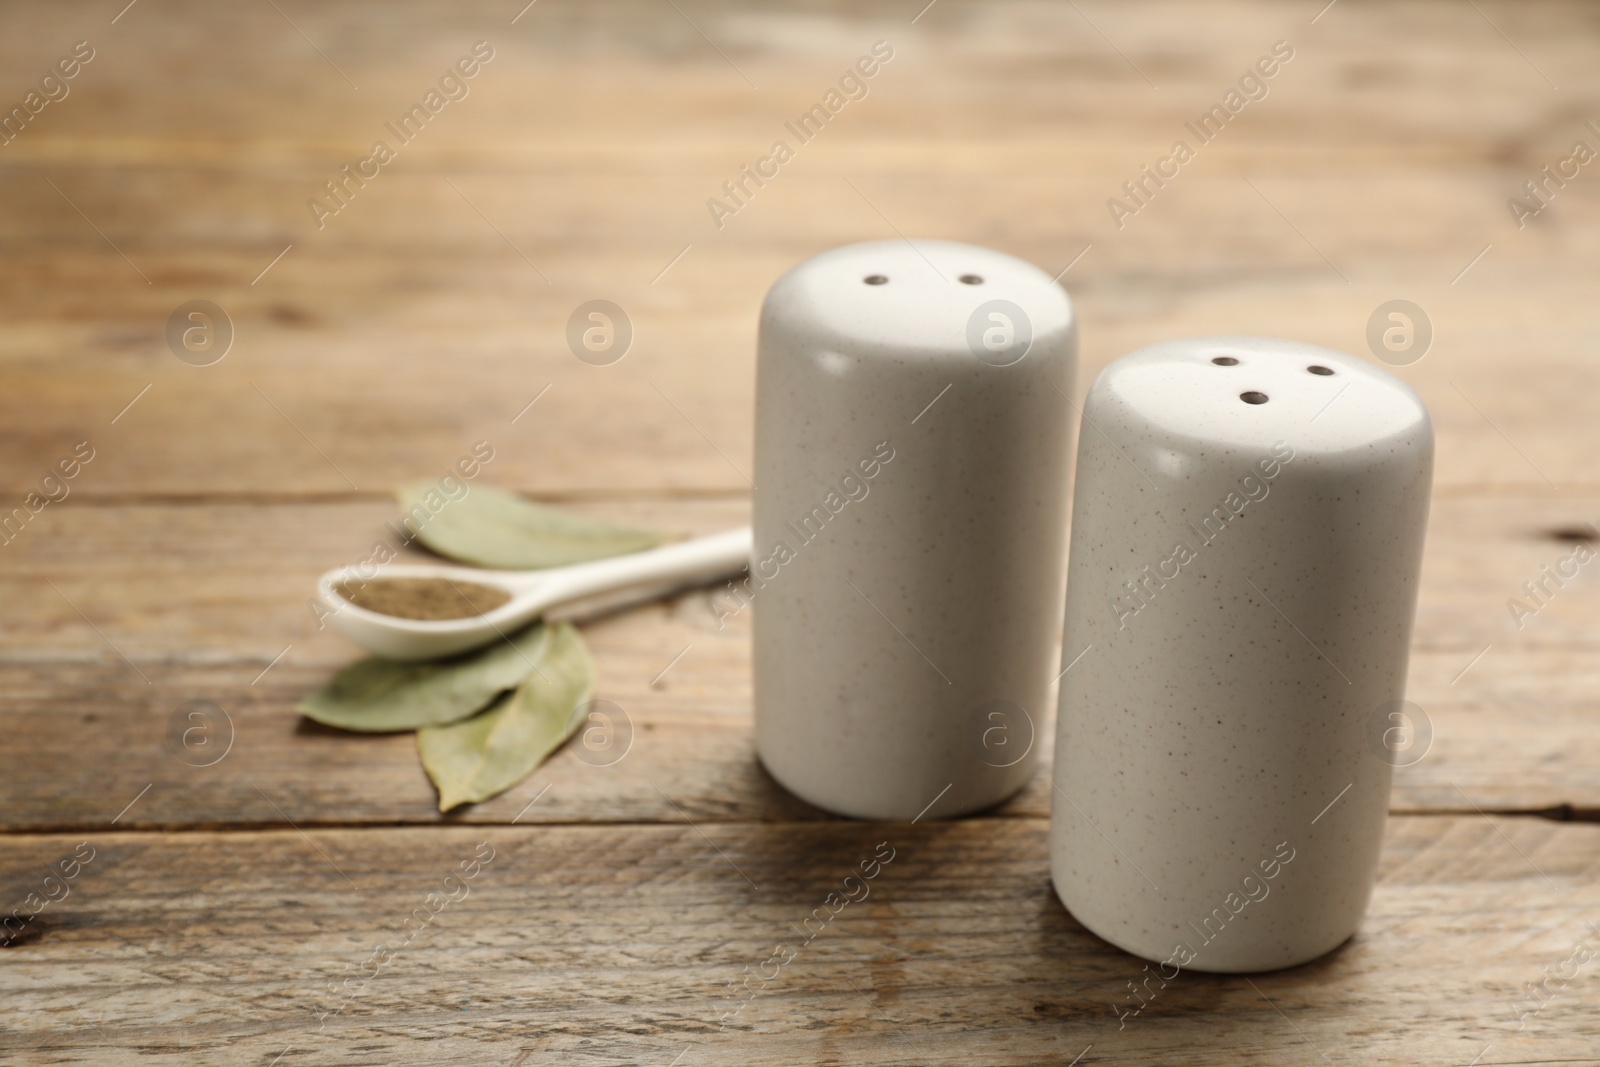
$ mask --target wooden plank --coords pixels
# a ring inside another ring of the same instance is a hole
[[[259,304],[236,322],[238,350],[212,368],[189,368],[170,356],[159,336],[169,312],[196,291],[178,291],[125,326],[108,322],[94,331],[22,328],[51,349],[66,342],[78,351],[66,367],[28,359],[7,374],[13,387],[0,402],[7,511],[78,441],[88,440],[99,453],[75,490],[87,497],[254,492],[365,493],[449,464],[480,438],[498,448],[496,476],[539,492],[749,489],[755,315],[765,288],[787,266],[822,244],[695,278],[706,292],[683,310],[661,310],[614,292],[635,317],[639,348],[613,368],[584,367],[564,347],[565,318],[591,291],[544,298],[533,322],[524,295],[506,290],[502,263],[477,263],[461,274],[482,283],[479,296],[393,317],[380,305],[347,328],[281,323],[275,317],[321,324],[344,317],[339,306],[378,301],[369,291]],[[1566,490],[1596,492],[1590,467],[1593,369],[1580,344],[1598,326],[1580,285],[1558,294],[1517,293],[1507,301],[1553,301],[1549,348],[1513,366],[1501,358],[1523,329],[1462,305],[1419,297],[1431,310],[1450,358],[1404,370],[1433,410],[1439,437],[1438,487],[1549,492],[1546,477]],[[1153,282],[1097,277],[1078,294],[1085,339],[1079,389],[1109,360],[1160,337],[1251,331],[1301,338],[1360,353],[1367,316],[1392,289],[1337,295],[1320,283],[1258,281],[1225,291],[1178,288],[1165,315],[1154,319],[1141,307]],[[1015,249],[1046,265],[1070,259],[1075,251]],[[467,343],[455,337],[463,320],[481,326]],[[510,421],[548,385],[550,392],[516,424]],[[148,386],[152,388],[114,426],[109,423]],[[1212,262],[1195,268],[1212,274],[1229,266]]]
[[[398,546],[399,539],[385,524],[399,521],[402,512],[392,499],[350,504],[246,499],[226,504],[125,504],[97,506],[71,498],[46,508],[3,548],[9,565],[1,577],[26,615],[3,623],[18,643],[6,645],[14,663],[78,652],[76,660],[123,662],[93,626],[137,663],[254,663],[258,672],[290,641],[298,646],[292,664],[332,666],[351,661],[361,650],[328,627],[321,628],[306,603],[321,571],[370,557],[377,542]],[[749,522],[749,500],[741,498],[635,499],[561,502],[572,511],[656,530],[670,538],[713,533]],[[421,549],[406,549],[408,561],[439,560]],[[475,485],[497,480],[491,462]]]
[[[79,507],[76,522],[68,500],[57,516],[48,509],[14,543],[17,578],[32,572],[22,599],[45,612],[7,633],[38,627],[32,647],[11,646],[0,674],[15,683],[0,700],[0,721],[31,758],[0,783],[6,827],[104,825],[118,812],[99,810],[106,794],[138,779],[128,796],[152,785],[150,796],[123,824],[438,821],[432,787],[421,773],[411,735],[356,739],[303,720],[293,706],[360,651],[329,628],[319,632],[304,602],[316,573],[337,561],[361,559],[395,511],[391,505]],[[720,629],[704,592],[595,621],[585,629],[605,680],[598,695],[614,704],[617,735],[582,762],[569,750],[546,768],[571,775],[557,819],[671,818],[671,809],[647,778],[698,811],[714,803],[750,818],[810,810],[783,794],[755,767],[749,751],[748,612]],[[643,501],[573,504],[574,509],[676,534],[709,533],[748,521],[746,501]],[[212,701],[217,732],[179,743],[194,700]],[[527,804],[516,790],[499,803]],[[133,559],[147,560],[139,574],[127,569]]]
[[[359,652],[331,630],[318,631],[304,601],[317,572],[363,556],[395,510],[385,503],[89,505],[70,498],[45,510],[11,545],[0,594],[11,607],[0,671],[0,713],[12,745],[30,755],[0,781],[0,826],[35,829],[104,826],[133,793],[152,784],[151,794],[121,824],[136,826],[433,822],[439,818],[410,737],[350,738],[303,721],[294,703]],[[1558,538],[1588,515],[1586,498],[1445,497],[1436,502],[1426,555],[1409,695],[1427,714],[1435,738],[1424,759],[1396,773],[1395,811],[1572,810],[1600,814],[1600,720],[1594,713],[1600,642],[1590,568],[1583,568],[1518,630],[1504,602],[1577,547]],[[507,823],[546,785],[554,787],[523,821],[672,821],[676,804],[698,821],[772,821],[819,816],[772,783],[755,763],[751,739],[748,625],[757,605],[724,623],[707,590],[588,624],[584,629],[598,663],[601,696],[634,738],[625,758],[604,768],[611,755],[564,751],[517,790],[452,818]],[[747,521],[745,499],[579,501],[575,510],[684,535],[711,532]],[[215,767],[195,767],[215,751],[175,750],[169,727],[189,700],[208,700],[225,710],[236,744]],[[1050,807],[1043,775],[1005,813],[1043,815]],[[1045,708],[1037,732],[1045,767],[1052,751],[1052,709]]]
[[[0,401],[6,502],[11,506],[80,439],[100,450],[77,491],[87,496],[213,492],[364,492],[451,462],[478,438],[498,446],[501,477],[535,491],[748,490],[756,310],[767,287],[789,265],[830,245],[883,235],[854,218],[835,232],[794,237],[757,234],[704,260],[684,259],[664,292],[647,284],[689,239],[593,264],[549,290],[504,246],[443,253],[432,243],[277,266],[270,296],[246,283],[277,251],[269,247],[201,284],[185,282],[127,307],[87,308],[88,294],[122,289],[112,264],[59,261],[84,294],[71,301],[17,288],[9,390]],[[1404,291],[1426,308],[1437,332],[1436,353],[1400,373],[1417,387],[1434,414],[1439,438],[1439,487],[1593,491],[1595,371],[1583,345],[1600,324],[1583,268],[1557,279],[1543,273],[1557,249],[1537,241],[1475,268],[1473,290],[1452,290],[1448,279],[1476,250],[1407,270],[1426,285],[1377,276],[1354,287],[1271,259],[1272,236],[1231,193],[1203,189],[1193,208],[1237,214],[1207,222],[1244,232],[1251,246],[1220,248],[1154,274],[1140,264],[1176,260],[1197,219],[1180,215],[1160,238],[1129,234],[1099,260],[1099,247],[1069,279],[1083,319],[1082,390],[1107,361],[1164,337],[1248,331],[1294,337],[1364,354],[1366,320],[1378,305]],[[586,367],[567,350],[563,330],[573,308],[600,292],[627,308],[637,331],[636,349],[614,367]],[[202,295],[233,314],[237,349],[214,367],[190,368],[170,355],[161,334],[178,304]],[[1000,244],[1055,271],[1075,256],[1090,238],[1063,236]],[[939,222],[971,188],[928,200],[905,226],[989,243],[986,225],[952,233]],[[835,191],[817,190],[783,217],[836,216]],[[1540,344],[1528,352],[1523,308],[1541,307]],[[550,393],[515,426],[510,420],[547,385]],[[150,391],[113,426],[109,424],[148,384]],[[54,302],[59,316],[41,322],[38,310]],[[1592,245],[1593,231],[1563,237]],[[438,295],[401,299],[418,286]]]
[[[127,667],[58,664],[0,669],[8,749],[28,756],[13,763],[0,786],[4,831],[105,827],[147,785],[151,791],[118,825],[138,827],[323,825],[417,823],[591,823],[675,821],[686,812],[698,822],[811,820],[827,817],[789,795],[766,775],[754,757],[745,631],[725,636],[700,623],[698,606],[681,602],[600,624],[587,630],[602,675],[599,694],[616,734],[597,733],[586,751],[579,740],[557,754],[524,783],[494,800],[442,817],[410,736],[356,737],[317,727],[293,712],[293,704],[326,675],[326,670],[281,664],[254,688],[248,678],[265,664],[186,666],[151,687],[128,677]],[[1593,708],[1594,657],[1551,653],[1484,661],[1481,696],[1447,703],[1413,690],[1433,725],[1433,745],[1421,762],[1396,770],[1392,811],[1565,811],[1591,820],[1600,814],[1600,729]],[[996,816],[1044,816],[1051,808],[1047,769]],[[1047,713],[1036,736],[1044,769],[1053,754],[1053,715]],[[227,714],[192,721],[187,705],[190,700],[211,701]],[[689,650],[656,687],[648,681],[687,646]],[[1446,667],[1435,654],[1422,654],[1418,668]],[[184,730],[209,726],[181,745]]]
[[[1056,902],[1048,880],[1046,823],[1031,819],[947,823],[406,829],[88,835],[94,857],[27,935],[3,952],[7,1006],[0,1046],[22,1063],[127,1063],[331,1063],[1031,1064],[1097,1064],[1465,1064],[1492,1045],[1491,1063],[1592,1063],[1600,1034],[1600,1003],[1584,992],[1595,964],[1569,964],[1575,943],[1594,947],[1600,829],[1530,819],[1394,818],[1371,911],[1354,941],[1312,965],[1252,978],[1183,974],[1153,991],[1137,1016],[1128,983],[1144,981],[1143,964],[1087,934]],[[25,896],[80,837],[16,836],[0,859],[7,898]],[[800,925],[882,841],[893,860],[807,943]],[[1562,971],[1542,1011],[1522,1018],[1525,986]],[[446,885],[443,877],[477,855],[480,841],[494,852],[470,880]],[[794,948],[792,961],[763,967],[781,944]]]

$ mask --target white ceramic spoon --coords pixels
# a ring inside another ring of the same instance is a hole
[[[485,645],[514,632],[554,608],[609,593],[631,591],[638,595],[607,601],[607,606],[657,597],[669,591],[730,575],[749,565],[752,545],[751,529],[746,527],[710,536],[595,561],[535,571],[492,570],[446,565],[399,565],[382,567],[377,576],[365,575],[367,580],[398,578],[441,578],[501,589],[511,595],[510,601],[485,614],[446,620],[416,620],[382,614],[356,606],[338,596],[333,590],[344,581],[362,579],[353,565],[328,571],[318,579],[317,593],[336,629],[377,655],[396,660],[415,660],[439,657]]]

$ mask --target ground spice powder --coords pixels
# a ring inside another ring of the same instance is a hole
[[[344,600],[363,609],[395,617],[418,620],[445,620],[472,617],[494,610],[511,600],[510,594],[500,589],[474,583],[437,578],[388,578],[363,582],[347,581],[335,587],[334,592]]]

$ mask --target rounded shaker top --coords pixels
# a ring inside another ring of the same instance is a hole
[[[860,358],[883,357],[924,360],[956,359],[1005,366],[1034,354],[1070,350],[1074,333],[1074,315],[1070,300],[1048,275],[1030,263],[993,250],[955,242],[919,239],[867,242],[834,249],[805,260],[784,274],[770,289],[762,309],[762,332],[808,348],[827,349]]]
[[[1296,448],[1326,455],[1362,450],[1388,442],[1410,441],[1414,447],[1432,446],[1431,422],[1421,399],[1401,379],[1367,362],[1333,350],[1293,341],[1252,337],[1217,337],[1174,340],[1144,347],[1108,365],[1091,387],[1086,406],[1087,418],[1102,426],[1114,426],[1131,440],[1143,438],[1245,451],[1264,449],[1279,441],[1293,442]]]

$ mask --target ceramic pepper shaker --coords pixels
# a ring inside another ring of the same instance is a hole
[[[1292,966],[1326,953],[1355,933],[1369,900],[1386,820],[1392,767],[1385,743],[1404,687],[1431,481],[1433,438],[1427,410],[1408,386],[1378,367],[1333,351],[1289,341],[1232,337],[1182,340],[1146,347],[1109,365],[1084,402],[1072,523],[1064,654],[1071,665],[1060,692],[1051,837],[1053,882],[1067,909],[1096,935],[1158,964],[1161,981],[1186,968],[1236,973]]]
[[[759,759],[778,781],[805,800],[836,813],[883,820],[946,817],[995,804],[1017,791],[1030,776],[1058,655],[1076,334],[1071,302],[1046,273],[991,249],[939,241],[884,241],[840,248],[806,260],[776,282],[765,300],[760,321],[755,449],[754,556],[750,578],[721,601],[753,612],[756,735]]]

